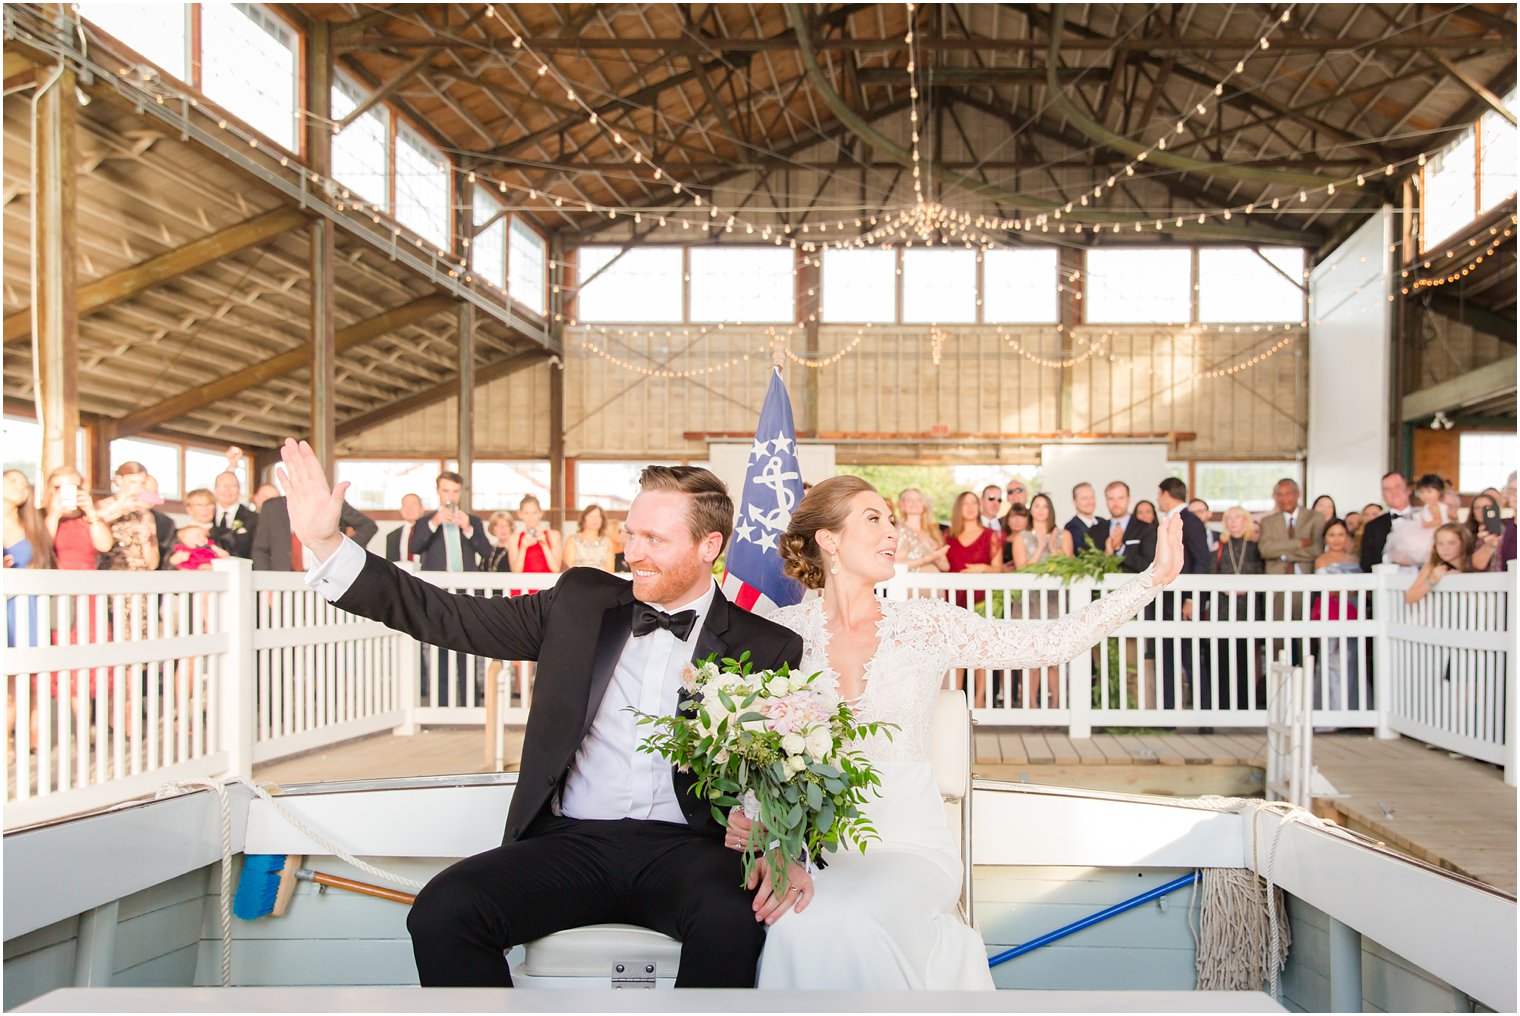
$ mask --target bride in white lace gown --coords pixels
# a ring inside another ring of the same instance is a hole
[[[1065,663],[1085,651],[1137,613],[1181,570],[1181,520],[1163,523],[1152,569],[1079,612],[1051,622],[990,620],[938,599],[879,600],[873,587],[892,575],[896,536],[890,509],[873,487],[855,477],[840,476],[814,486],[797,509],[781,547],[789,573],[823,595],[771,613],[769,618],[798,632],[805,639],[802,673],[822,672],[865,720],[895,723],[901,730],[870,739],[861,748],[882,777],[881,798],[868,798],[865,808],[881,839],[869,842],[865,853],[840,849],[815,876],[813,900],[769,927],[756,985],[763,988],[884,988],[970,990],[993,988],[984,943],[958,912],[962,870],[928,755],[933,707],[945,673],[951,667],[1041,668]],[[728,831],[728,844],[735,848],[748,828],[740,816]]]

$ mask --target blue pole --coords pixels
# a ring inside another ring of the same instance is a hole
[[[993,967],[1063,938],[1122,913],[1194,883],[1198,877],[1197,872],[1192,872],[1156,888],[1032,940],[989,958],[989,966]]]

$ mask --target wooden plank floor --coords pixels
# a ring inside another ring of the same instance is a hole
[[[1505,785],[1498,767],[1454,756],[1407,738],[1383,742],[1365,734],[1341,733],[1314,737],[1314,762],[1341,796],[1321,801],[1344,824],[1382,840],[1391,847],[1507,891],[1516,892],[1516,790]],[[1065,734],[979,727],[975,733],[977,774],[996,779],[1146,792],[1165,785],[1172,794],[1228,792],[1213,774],[1259,770],[1265,766],[1266,739],[1263,731],[1205,734],[1094,735],[1091,739],[1069,739]],[[433,728],[409,737],[376,735],[256,767],[255,778],[265,784],[488,772],[483,735],[479,728]],[[514,770],[521,751],[522,729],[508,730],[505,769]]]

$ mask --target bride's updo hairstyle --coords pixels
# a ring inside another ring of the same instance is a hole
[[[823,588],[827,571],[825,556],[817,542],[816,535],[819,530],[839,531],[847,519],[852,499],[858,494],[878,491],[868,482],[856,476],[839,475],[820,482],[809,490],[792,516],[789,527],[780,540],[780,549],[785,573],[810,589]]]

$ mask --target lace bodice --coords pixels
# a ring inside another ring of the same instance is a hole
[[[1051,621],[993,620],[939,599],[882,600],[877,650],[864,669],[865,689],[853,704],[859,719],[898,724],[890,739],[881,734],[863,743],[864,752],[873,762],[915,762],[928,760],[934,702],[946,670],[954,666],[1024,669],[1054,666],[1070,661],[1126,622],[1158,594],[1149,571],[1077,612]],[[827,660],[828,635],[821,596],[773,612],[768,619],[796,631],[805,641],[800,670],[807,675],[818,671],[837,685],[838,677]]]

